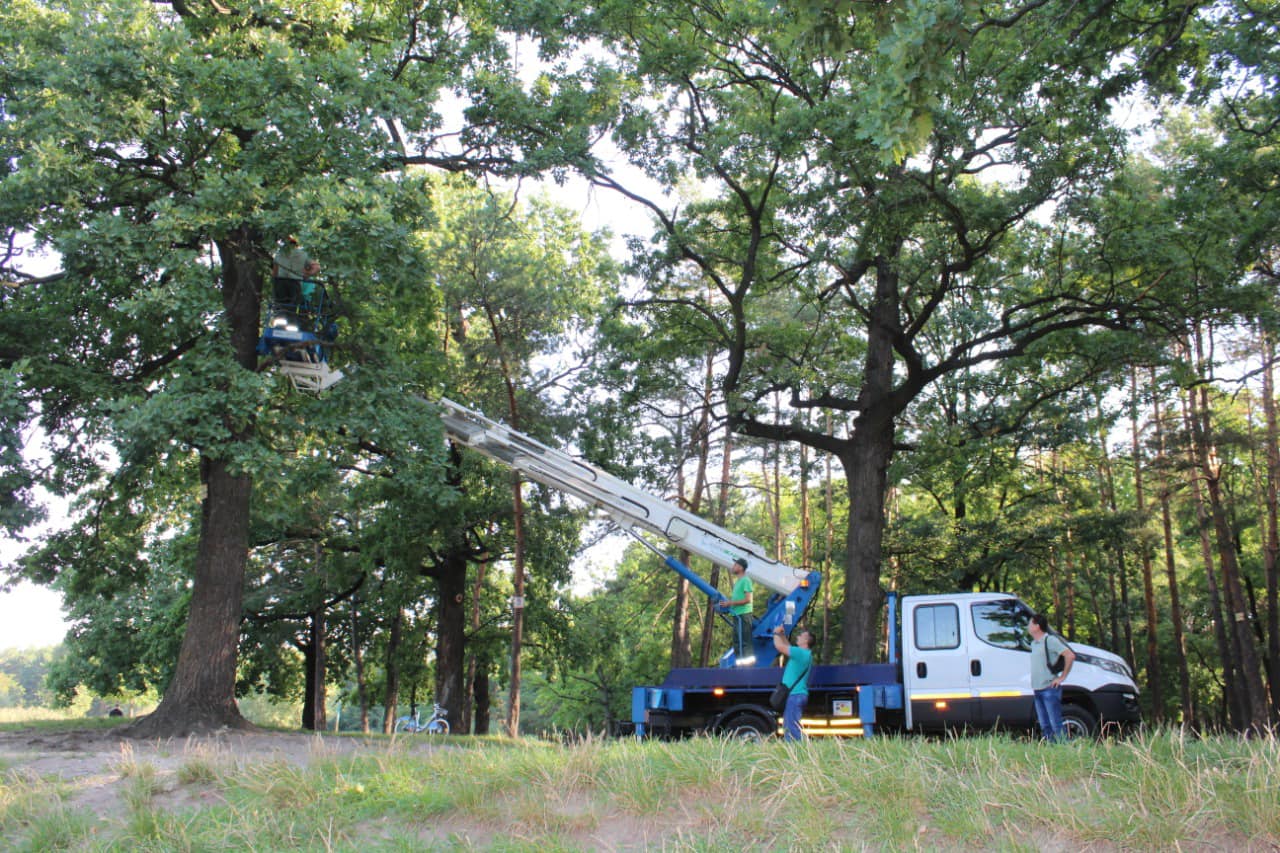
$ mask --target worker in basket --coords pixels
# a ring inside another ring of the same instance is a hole
[[[304,326],[304,319],[313,319],[323,306],[324,287],[315,280],[321,270],[321,265],[301,248],[296,237],[289,236],[273,260],[273,313],[283,314],[300,327]]]

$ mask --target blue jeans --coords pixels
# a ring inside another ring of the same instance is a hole
[[[1051,687],[1034,691],[1034,703],[1037,719],[1041,730],[1047,740],[1051,742],[1057,742],[1064,739],[1062,708],[1062,692],[1060,687]]]
[[[793,694],[789,695],[784,710],[784,741],[801,741],[804,737],[800,723],[802,714],[808,697],[807,694]]]
[[[754,658],[754,651],[752,639],[753,621],[751,614],[745,615],[732,615],[734,631],[734,644],[736,661],[742,661],[749,658]]]

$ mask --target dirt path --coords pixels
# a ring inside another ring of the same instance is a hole
[[[11,773],[34,782],[56,779],[70,788],[67,806],[88,809],[101,818],[125,812],[123,780],[142,772],[154,773],[159,803],[169,807],[197,806],[214,802],[218,797],[204,786],[183,786],[177,782],[180,768],[197,764],[232,770],[255,764],[289,764],[304,766],[333,757],[394,749],[412,752],[441,748],[425,738],[398,738],[392,745],[386,740],[347,736],[330,738],[320,734],[267,732],[261,733],[230,732],[182,739],[145,741],[122,738],[110,731],[45,732],[32,729],[0,733],[0,776]]]

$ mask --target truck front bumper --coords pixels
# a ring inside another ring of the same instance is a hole
[[[1099,721],[1104,730],[1112,726],[1128,727],[1142,722],[1137,692],[1131,685],[1107,685],[1094,692],[1092,696],[1099,717]]]

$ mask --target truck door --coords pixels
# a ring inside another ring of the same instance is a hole
[[[1030,639],[1026,629],[1031,614],[1027,607],[1017,599],[1003,598],[986,601],[975,601],[970,605],[974,635],[970,650],[971,677],[978,699],[974,722],[984,727],[1000,725],[1023,727],[1033,723],[1034,710],[1030,680]]]
[[[909,652],[904,657],[904,683],[910,708],[910,724],[912,728],[935,729],[949,727],[963,727],[972,721],[976,702],[971,683],[966,633],[963,628],[961,606],[954,601],[925,601],[910,602],[905,608],[904,640]]]

